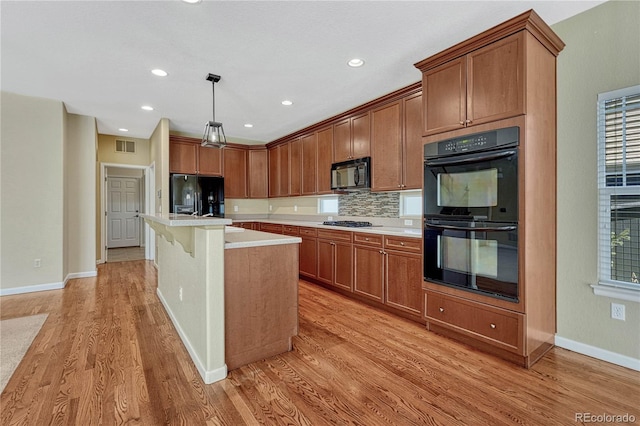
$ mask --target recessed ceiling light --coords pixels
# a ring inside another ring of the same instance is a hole
[[[140,108],[146,111],[153,111],[154,109],[154,108],[148,105],[144,105]]]
[[[289,106],[293,104],[293,102],[289,100],[284,100],[280,103],[282,103],[282,105]]]
[[[150,71],[154,74],[154,75],[163,77],[168,75],[169,74],[165,71],[161,69],[154,69]]]
[[[129,130],[125,128],[119,128],[118,130],[122,132],[128,132]]]
[[[348,61],[348,65],[351,67],[360,67],[364,65],[364,60],[357,58],[355,58]]]
[[[203,0],[181,0],[186,3],[193,4],[199,3]]]
[[[248,128],[252,128],[253,126],[254,125],[250,123],[246,123],[245,125],[244,123],[244,127]]]

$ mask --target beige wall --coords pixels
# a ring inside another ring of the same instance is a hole
[[[148,166],[150,162],[150,141],[146,139],[142,139],[119,136],[98,134],[98,161],[102,163],[122,164],[131,165]],[[134,141],[136,146],[136,153],[124,153],[115,151],[115,139],[122,140]]]
[[[79,273],[96,272],[96,258],[93,251],[96,243],[96,231],[97,227],[94,218],[96,214],[95,208],[96,188],[94,184],[96,169],[94,165],[97,147],[97,132],[95,118],[81,115],[68,114],[66,121],[65,153],[64,158],[65,188],[65,234],[67,241],[65,245],[65,262],[66,270],[65,275]]]
[[[557,321],[559,337],[640,360],[640,304],[595,295],[590,285],[597,283],[597,159],[596,106],[598,93],[640,84],[640,2],[610,1],[552,27],[567,45],[558,58],[558,154]],[[611,302],[622,303],[626,306],[626,321],[612,320],[610,312]]]
[[[0,289],[61,283],[64,279],[63,272],[63,235],[64,231],[63,202],[63,142],[64,132],[63,117],[64,111],[62,102],[1,92],[1,133],[0,138],[1,162],[1,217],[0,230],[2,251]],[[34,259],[41,259],[41,267],[34,268]]]

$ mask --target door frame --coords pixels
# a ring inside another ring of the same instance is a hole
[[[106,215],[105,215],[107,203],[107,189],[106,185],[107,169],[111,167],[116,168],[124,168],[142,170],[143,174],[142,181],[145,198],[144,203],[141,203],[141,213],[145,213],[154,211],[153,206],[154,199],[152,190],[155,186],[155,167],[153,162],[150,166],[143,166],[126,164],[110,163],[106,163],[100,162],[100,180],[99,186],[101,189],[99,216],[100,216],[100,242],[99,249],[100,257],[97,262],[98,264],[105,263],[107,259],[106,243],[107,227]],[[155,246],[155,234],[145,221],[144,226],[145,236],[144,240],[145,244],[145,258],[148,260],[154,260],[155,256],[155,250],[150,249]]]

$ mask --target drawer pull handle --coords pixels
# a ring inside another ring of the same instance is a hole
[[[496,327],[496,325],[492,323],[491,322],[490,327],[493,329],[497,328]]]
[[[439,310],[441,313],[444,312],[444,308],[440,307]]]

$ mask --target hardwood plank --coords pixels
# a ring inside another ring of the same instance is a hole
[[[156,271],[148,261],[134,261],[100,265],[98,277],[71,280],[64,290],[0,297],[0,319],[48,312],[48,319],[0,397],[0,424],[190,424],[199,425],[284,424],[305,425],[354,424],[501,425],[524,424],[575,424],[575,413],[633,414],[640,421],[640,373],[554,347],[530,371],[426,330],[424,326],[363,304],[301,280],[299,284],[299,335],[293,339],[293,351],[243,366],[231,372],[226,380],[205,386],[156,295]]]

